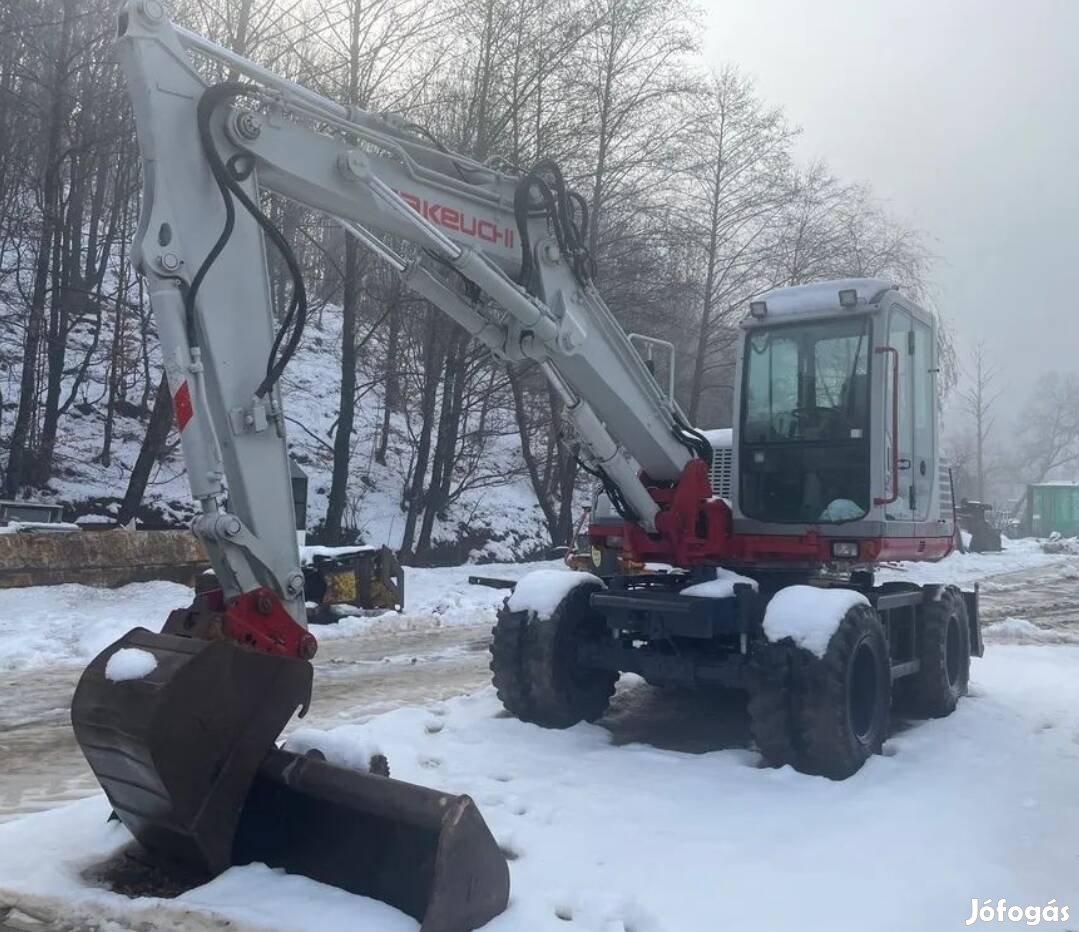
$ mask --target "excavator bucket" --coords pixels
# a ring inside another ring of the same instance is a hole
[[[193,637],[135,628],[101,653],[83,672],[71,706],[75,737],[117,814],[160,869],[176,868],[185,878],[210,878],[232,865],[261,862],[391,904],[422,922],[422,932],[461,932],[481,926],[506,908],[509,884],[507,862],[470,798],[328,764],[313,751],[304,757],[276,748],[275,740],[296,710],[305,711],[311,693],[312,667],[308,661],[254,650],[221,636]],[[166,627],[213,629],[205,614],[176,612]]]
[[[506,909],[509,892],[508,864],[473,801],[467,796],[456,796],[379,775],[354,771],[327,763],[315,751],[301,756],[282,749],[270,751],[258,772],[239,825],[235,851],[236,863],[261,862],[391,904],[421,922],[421,932],[459,932],[480,927]]]
[[[281,730],[298,708],[305,710],[311,693],[312,667],[307,661],[245,649],[226,639],[209,640],[156,633],[135,627],[94,659],[82,674],[72,702],[72,722],[76,740],[119,817],[144,847],[166,860],[215,875],[230,865],[236,825],[255,774]],[[108,663],[122,651],[138,651],[153,658],[153,668],[142,676],[125,678],[126,672]]]

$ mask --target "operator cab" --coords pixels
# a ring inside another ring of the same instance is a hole
[[[790,537],[814,531],[824,536],[856,540],[831,552],[835,558],[866,561],[889,556],[941,556],[949,550],[953,515],[941,512],[936,433],[935,324],[933,316],[902,295],[896,285],[877,279],[850,279],[773,290],[753,301],[744,321],[738,380],[738,429],[735,447],[735,533]],[[858,539],[905,541],[862,548]]]

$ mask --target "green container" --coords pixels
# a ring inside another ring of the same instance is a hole
[[[1038,537],[1049,537],[1054,531],[1066,537],[1079,536],[1079,483],[1061,482],[1028,486],[1027,500],[1027,524],[1032,535]]]

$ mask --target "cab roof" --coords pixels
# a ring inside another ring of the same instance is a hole
[[[855,309],[840,304],[840,292],[854,290],[857,295],[857,309],[863,309],[878,305],[886,293],[899,289],[896,284],[883,279],[867,278],[849,278],[773,289],[753,299],[754,303],[765,302],[767,309],[766,320],[773,320],[782,317],[825,312],[845,313]],[[753,319],[747,318],[747,324]]]

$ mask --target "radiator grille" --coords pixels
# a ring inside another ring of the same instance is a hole
[[[950,520],[953,512],[954,505],[951,479],[949,465],[945,462],[941,462],[938,467],[938,473],[940,496],[940,517],[945,520]]]
[[[731,496],[732,448],[713,448],[712,461],[710,472],[710,481],[714,496],[730,500]]]

